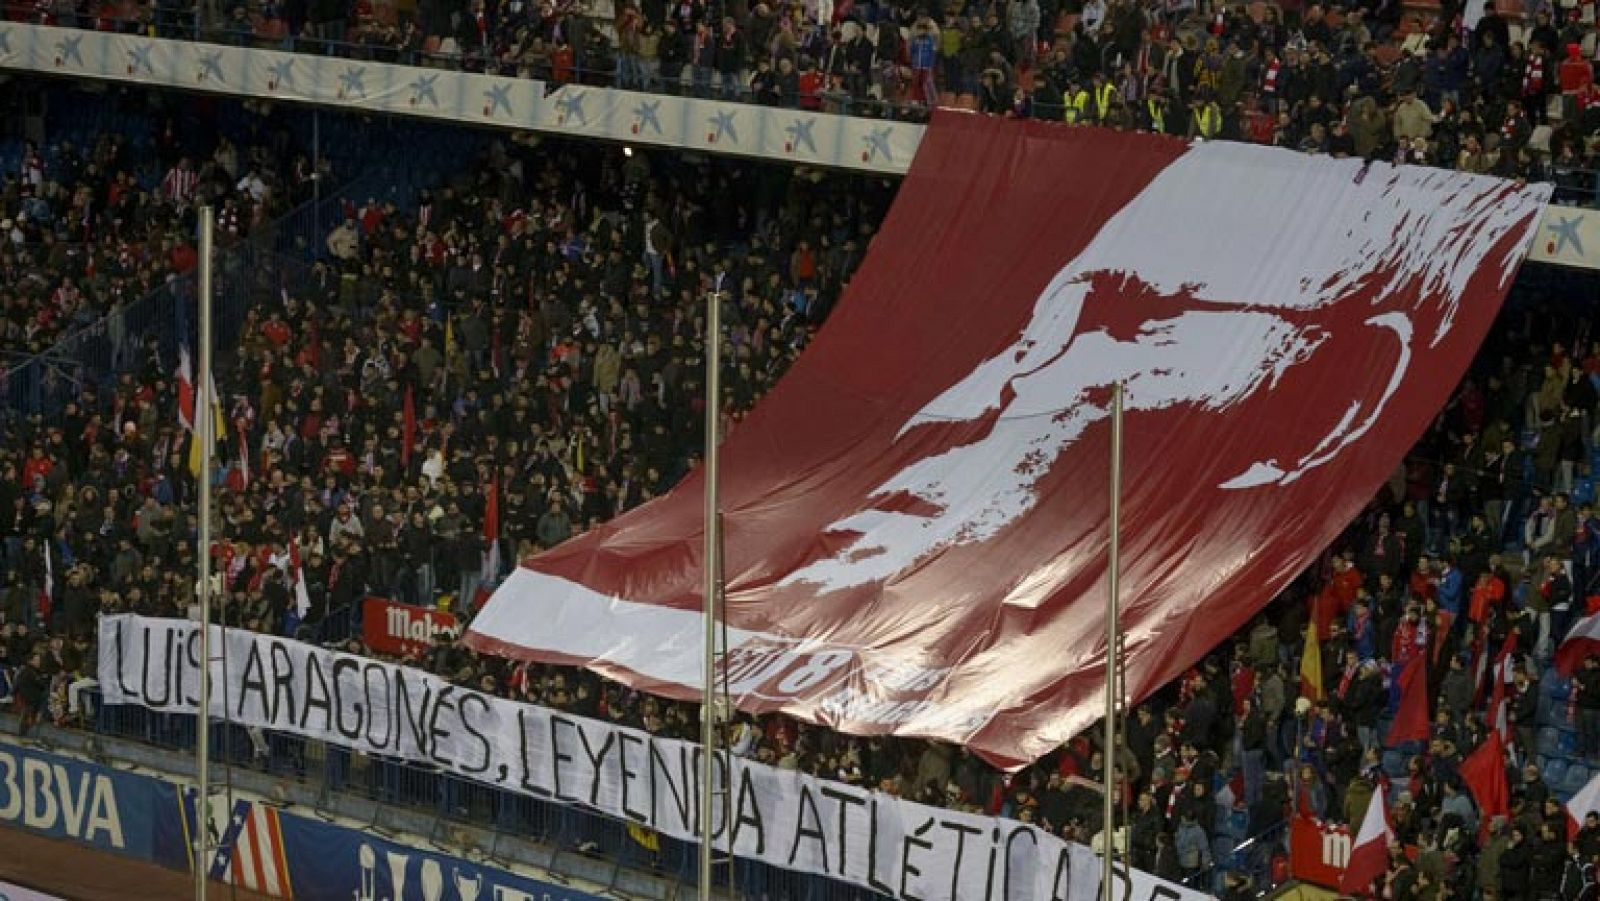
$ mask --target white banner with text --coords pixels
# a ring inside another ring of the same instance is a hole
[[[700,746],[464,689],[422,671],[329,650],[279,637],[213,627],[211,716],[313,739],[365,753],[429,766],[502,789],[591,810],[692,842],[699,834]],[[712,824],[719,849],[774,865],[849,882],[897,898],[1027,901],[1087,901],[1098,896],[1100,864],[1093,852],[1020,822],[937,808],[720,754],[715,762],[717,796],[726,800]],[[158,711],[192,713],[198,708],[199,632],[193,621],[120,615],[101,619],[99,673],[105,704],[132,704]],[[1202,894],[1135,870],[1117,874],[1125,901],[1204,898]]]

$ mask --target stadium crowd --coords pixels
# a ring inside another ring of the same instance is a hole
[[[1600,148],[1600,88],[1594,84],[1595,18],[1592,4],[1573,2],[1407,5],[1389,0],[1342,3],[1227,3],[1043,0],[934,4],[769,0],[720,3],[616,0],[608,11],[587,1],[421,3],[412,8],[371,0],[265,3],[240,0],[220,5],[126,0],[99,4],[33,3],[9,7],[10,16],[84,27],[226,40],[542,78],[554,85],[577,81],[867,115],[919,117],[941,102],[992,113],[1278,145],[1338,155],[1393,159],[1556,182],[1576,200],[1594,199],[1594,152]]]
[[[328,237],[310,289],[262,298],[218,366],[223,443],[212,479],[219,489],[217,561],[230,625],[363,649],[351,621],[368,593],[467,613],[480,591],[516,562],[662,493],[693,466],[703,441],[700,390],[704,295],[723,274],[728,423],[750,408],[803,348],[863,254],[893,190],[880,182],[798,173],[777,192],[748,165],[652,155],[573,155],[530,141],[494,145],[461,181],[423,195],[415,210],[361,204]],[[1569,307],[1507,317],[1446,409],[1391,481],[1315,569],[1181,681],[1134,709],[1117,763],[1131,820],[1118,837],[1138,867],[1244,897],[1251,890],[1242,871],[1212,875],[1221,855],[1251,835],[1268,858],[1281,847],[1285,821],[1296,814],[1358,824],[1374,791],[1388,792],[1396,835],[1417,853],[1394,858],[1384,897],[1568,897],[1600,850],[1600,820],[1588,822],[1572,844],[1540,760],[1600,767],[1600,661],[1589,660],[1570,681],[1552,672],[1552,656],[1600,578],[1600,518],[1593,509],[1600,347]],[[118,610],[183,617],[192,598],[196,488],[175,353],[151,342],[112,386],[85,385],[55,419],[10,423],[0,443],[0,684],[27,721],[88,722],[96,614]],[[1104,757],[1092,738],[1078,739],[1011,779],[961,749],[930,742],[852,738],[781,717],[739,718],[731,741],[740,754],[929,802],[1027,819],[1073,839],[1096,841]],[[698,710],[640,694],[581,671],[482,657],[446,639],[410,661],[451,680],[539,704],[692,739]],[[1505,703],[1518,766],[1506,815],[1483,817],[1459,770],[1487,733],[1496,692],[1483,670],[1505,650],[1511,663]],[[1383,741],[1400,704],[1399,675],[1413,659],[1425,660],[1433,725],[1425,741],[1388,748]],[[27,231],[12,258],[64,279],[43,232]],[[501,490],[498,554],[483,537],[487,485]],[[301,617],[289,573],[291,543],[303,562],[311,607]],[[115,234],[114,205],[90,203],[91,227]],[[249,192],[213,162],[219,200]],[[1312,623],[1317,668],[1302,659]]]
[[[61,336],[103,321],[111,310],[148,295],[169,280],[192,270],[197,262],[192,211],[203,202],[217,205],[219,243],[231,243],[310,197],[313,171],[308,159],[287,152],[281,135],[242,147],[223,137],[205,157],[192,156],[171,120],[156,133],[150,158],[132,148],[127,138],[113,131],[102,132],[93,146],[76,146],[66,140],[41,144],[26,142],[17,169],[0,175],[0,353],[31,355],[47,351]],[[119,347],[133,337],[118,334],[113,340]]]

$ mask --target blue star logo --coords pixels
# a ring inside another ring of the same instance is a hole
[[[64,38],[56,43],[58,64],[73,60],[77,65],[84,65],[80,48],[82,36],[69,38]]]
[[[894,162],[893,155],[889,143],[889,137],[891,133],[891,127],[870,130],[868,134],[862,137],[862,141],[867,145],[867,150],[863,158],[869,162],[875,159],[881,154],[886,162]]]
[[[136,44],[129,47],[128,51],[129,59],[129,70],[130,74],[141,70],[149,74],[154,74],[153,65],[150,57],[154,46],[150,44]]]
[[[10,29],[4,29],[0,31],[0,53],[6,54],[10,54],[12,51],[9,39]]]
[[[638,106],[634,108],[633,113],[637,121],[638,133],[642,133],[647,127],[653,129],[658,135],[664,133],[659,118],[659,109],[662,101],[641,101]]]
[[[493,115],[495,110],[502,108],[508,116],[513,115],[513,111],[509,95],[511,84],[502,84],[489,87],[483,94],[487,103],[485,115]]]
[[[270,82],[277,87],[294,86],[293,60],[284,60],[278,63],[270,65],[268,69]]]
[[[426,101],[434,107],[438,107],[439,103],[436,93],[435,86],[439,76],[435,74],[430,76],[419,76],[409,85],[413,92],[413,104],[420,104]]]
[[[342,94],[347,96],[359,94],[362,98],[366,98],[366,91],[364,84],[365,67],[349,66],[339,77]]]
[[[200,68],[199,77],[201,81],[213,76],[217,81],[225,83],[225,78],[220,63],[220,51],[207,54],[202,54],[200,60]]]
[[[711,142],[716,142],[725,136],[736,145],[739,141],[734,121],[736,113],[729,110],[722,110],[708,119],[709,124],[715,129],[711,138]]]
[[[1557,222],[1546,227],[1549,231],[1554,233],[1554,240],[1549,252],[1553,254],[1559,254],[1570,244],[1574,252],[1580,257],[1585,256],[1578,230],[1581,220],[1580,216],[1567,217],[1563,216],[1556,216]]]
[[[814,140],[813,131],[816,121],[813,117],[801,120],[797,119],[785,128],[785,132],[789,135],[790,150],[797,150],[802,146],[808,147],[811,153],[817,153],[818,150]]]
[[[584,94],[580,92],[567,90],[556,104],[561,114],[560,118],[563,122],[569,119],[577,118],[584,126],[588,125],[586,113],[583,106]]]

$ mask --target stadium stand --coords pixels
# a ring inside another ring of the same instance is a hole
[[[1243,140],[1340,155],[1403,160],[1558,183],[1560,202],[1593,205],[1600,104],[1592,66],[1597,50],[1594,16],[1588,4],[1356,3],[1157,4],[1020,0],[994,4],[738,3],[593,2],[437,5],[333,1],[311,4],[7,5],[10,19],[539,78],[554,86],[579,83],[690,94],[879,117],[923,117],[933,105],[1212,139]]]
[[[361,651],[361,602],[368,594],[464,614],[506,567],[657,495],[691,468],[701,445],[699,300],[719,271],[736,287],[725,303],[728,420],[738,420],[802,350],[863,254],[894,186],[861,178],[546,142],[508,141],[403,126],[409,159],[364,174],[363,123],[329,124],[345,187],[308,199],[295,139],[251,134],[251,113],[219,103],[239,169],[229,171],[198,129],[128,175],[156,208],[139,240],[183,239],[186,210],[165,186],[176,154],[205,159],[191,190],[224,207],[253,195],[252,171],[275,200],[245,208],[220,270],[227,347],[218,372],[224,438],[212,479],[223,491],[215,559],[224,576],[228,624]],[[1358,825],[1374,790],[1389,793],[1396,837],[1421,851],[1386,875],[1389,896],[1553,897],[1567,848],[1544,826],[1600,766],[1600,668],[1564,678],[1551,665],[1560,638],[1600,578],[1600,518],[1593,514],[1600,348],[1589,326],[1594,311],[1566,301],[1594,289],[1584,276],[1525,277],[1469,376],[1406,463],[1316,569],[1186,678],[1137,708],[1119,761],[1133,818],[1126,840],[1136,867],[1228,897],[1248,897],[1279,880],[1289,819],[1298,814]],[[192,593],[195,478],[179,416],[180,323],[129,349],[93,326],[122,295],[95,290],[56,364],[32,353],[67,329],[34,332],[10,319],[30,362],[10,374],[0,462],[4,586],[0,593],[0,687],[29,728],[46,721],[176,748],[192,747],[192,722],[96,704],[94,622],[100,611],[185,616]],[[779,717],[740,718],[740,754],[937,804],[1025,819],[1088,844],[1100,829],[1099,797],[1081,783],[1103,778],[1104,756],[1086,736],[1009,779],[963,750],[927,742],[853,738]],[[572,848],[685,872],[690,857],[673,841],[643,842],[612,821],[295,738],[233,731],[224,740],[234,762],[452,818],[525,831]],[[31,210],[0,262],[42,289],[12,296],[9,309],[34,317],[75,271],[69,251],[45,252],[65,234],[118,235],[110,157],[91,174],[74,148],[111,120],[139,151],[164,141],[147,110],[119,111],[11,153],[18,176],[0,202],[10,221]],[[459,684],[690,739],[697,709],[628,691],[583,671],[481,657],[444,638],[411,661]],[[1521,769],[1508,820],[1489,823],[1484,836],[1458,770],[1492,725],[1501,648],[1511,649],[1504,703]],[[1422,657],[1439,714],[1426,740],[1387,747],[1403,661]],[[184,269],[169,256],[148,265],[150,319],[182,323]],[[502,479],[500,571],[484,572],[484,484]],[[747,896],[797,897],[793,875],[751,864],[735,876]],[[1309,622],[1317,622],[1321,684],[1297,691]],[[303,557],[311,607],[302,618],[288,574],[291,543]],[[81,192],[92,199],[77,218],[34,202]],[[60,191],[22,189],[36,158]],[[822,897],[851,897],[854,890],[818,879],[803,883]],[[1600,853],[1600,826],[1579,833],[1576,854]]]

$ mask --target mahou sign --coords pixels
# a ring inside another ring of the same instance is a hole
[[[368,647],[381,654],[399,656],[422,652],[432,645],[438,635],[442,634],[452,639],[460,636],[461,628],[456,616],[448,612],[406,604],[370,595],[364,602],[362,623],[363,639]]]
[[[1352,835],[1345,825],[1334,824],[1298,815],[1292,822],[1290,844],[1292,874],[1297,879],[1330,888],[1338,888],[1349,860],[1352,844]]]

